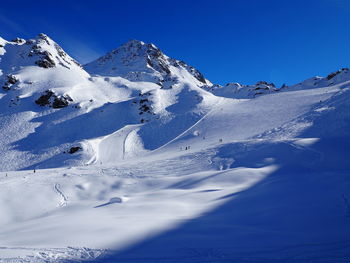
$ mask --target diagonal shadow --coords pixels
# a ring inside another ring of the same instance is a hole
[[[274,172],[258,183],[246,190],[222,196],[227,202],[215,209],[198,217],[184,222],[174,229],[159,234],[142,241],[124,250],[119,251],[93,262],[172,262],[321,262],[345,262],[350,259],[350,222],[342,197],[342,193],[349,193],[350,181],[349,173],[350,165],[342,160],[350,158],[350,151],[343,150],[338,143],[342,142],[343,147],[348,149],[350,142],[348,138],[328,138],[317,142],[313,147],[319,150],[323,150],[321,159],[319,154],[302,148],[297,149],[293,146],[282,142],[278,143],[264,143],[248,146],[245,157],[241,159],[241,164],[250,161],[253,165],[258,161],[262,161],[267,157],[272,157],[281,168]],[[227,145],[220,149],[219,155],[231,154]],[[194,187],[200,182],[195,182]],[[190,188],[190,183],[185,186]],[[333,148],[328,147],[333,144]]]

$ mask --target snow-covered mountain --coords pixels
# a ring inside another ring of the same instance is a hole
[[[3,113],[14,113],[2,115],[4,127],[1,127],[1,133],[10,135],[1,141],[0,147],[3,152],[1,170],[62,166],[66,165],[103,162],[113,162],[149,150],[153,150],[172,139],[192,125],[211,109],[211,105],[220,100],[200,87],[210,84],[196,69],[182,62],[169,58],[153,45],[131,40],[119,48],[85,67],[91,75],[63,51],[61,47],[47,36],[41,34],[32,40],[17,39],[12,42],[2,40],[2,54],[0,63],[2,88],[1,95],[1,109]],[[74,155],[66,154],[72,146],[84,150]],[[133,147],[124,146],[130,140]],[[107,149],[102,145],[110,145],[114,146]],[[106,150],[110,154],[103,154]],[[155,138],[154,133],[159,134]]]
[[[131,81],[146,81],[156,83],[162,88],[169,88],[178,82],[186,81],[198,86],[211,84],[198,70],[182,61],[176,60],[169,57],[162,53],[162,51],[153,44],[147,44],[141,41],[135,40],[131,40],[120,47],[110,52],[104,56],[92,62],[85,65],[84,67],[90,74],[106,76],[119,76],[127,79]]]
[[[26,40],[18,38],[8,42],[0,37],[0,208],[0,262],[74,262],[104,256],[102,260],[113,262],[343,262],[349,261],[350,209],[349,151],[350,139],[350,70],[343,68],[324,77],[313,77],[295,85],[278,87],[264,80],[252,85],[233,83],[222,86],[213,84],[196,69],[179,60],[169,58],[154,45],[132,40],[95,61],[82,66],[73,59],[56,43],[46,35],[40,34],[34,39]]]

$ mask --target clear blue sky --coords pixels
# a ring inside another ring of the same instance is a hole
[[[154,43],[165,53],[172,57],[183,60],[199,69],[207,78],[216,83],[238,82],[249,85],[259,80],[273,81],[279,85],[283,83],[292,84],[315,75],[323,75],[342,67],[350,67],[350,1],[346,0],[206,0],[178,0],[174,1],[158,0],[122,0],[100,0],[96,1],[72,0],[50,1],[39,0],[35,1],[2,1],[0,8],[0,36],[6,39],[17,37],[30,38],[41,32],[46,33],[57,42],[71,55],[83,64],[115,48],[130,39],[136,39]]]

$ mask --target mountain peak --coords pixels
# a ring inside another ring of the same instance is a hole
[[[49,36],[43,33],[39,33],[37,36],[37,38],[44,39],[50,39]]]
[[[170,58],[163,53],[158,47],[151,43],[147,43],[137,40],[130,40],[118,48],[110,52],[96,60],[85,65],[85,69],[92,74],[110,76],[119,76],[134,81],[150,81],[156,83],[162,83],[168,79],[183,78],[183,74],[187,75],[192,81],[197,82],[199,86],[209,83],[198,70],[193,67],[188,65],[182,61]]]
[[[134,39],[130,39],[130,40],[126,42],[123,44],[121,45],[124,46],[142,46],[146,44],[145,42],[138,40]]]
[[[161,56],[165,56],[160,50],[160,49],[153,44],[151,43],[145,43],[145,42],[133,39],[128,41],[112,51],[105,56],[103,56],[109,58],[111,53],[114,54],[121,54],[121,56],[125,59],[129,58],[130,59],[136,57],[136,56],[140,58],[147,58],[151,59],[151,57],[153,57],[157,58]]]
[[[5,57],[0,61],[0,65],[3,71],[10,73],[18,70],[22,67],[35,65],[44,68],[52,68],[57,66],[61,66],[69,69],[72,67],[80,66],[77,62],[66,53],[58,44],[45,34],[41,33],[34,38],[26,40],[21,38],[16,38],[11,41],[6,41],[0,38],[0,46],[3,50],[0,51]]]

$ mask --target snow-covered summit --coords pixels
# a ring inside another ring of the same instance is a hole
[[[107,68],[115,64],[120,66],[115,70],[111,69],[109,73],[102,70],[99,75],[91,75],[60,48],[58,44],[46,35],[40,34],[36,38],[27,40],[17,38],[11,41],[0,40],[1,49],[0,58],[0,111],[8,115],[0,117],[0,122],[17,124],[0,126],[0,133],[12,134],[0,140],[0,148],[2,152],[1,169],[16,169],[33,166],[54,167],[67,164],[74,160],[80,164],[100,161],[111,162],[132,156],[145,150],[153,150],[174,138],[205,115],[219,99],[212,94],[202,89],[203,82],[209,84],[198,71],[184,63],[167,57],[154,45],[132,40],[99,60],[97,69]],[[67,153],[72,146],[84,149],[73,156]]]
[[[163,87],[164,86],[171,86],[163,83],[171,81],[175,83],[177,79],[184,79],[189,78],[200,86],[206,84],[210,84],[198,70],[182,61],[176,60],[168,57],[157,47],[153,44],[149,43],[149,44],[136,40],[130,40],[118,48],[110,52],[96,60],[85,65],[84,67],[90,74],[108,76],[119,76],[132,81],[148,81],[156,83]]]
[[[39,34],[35,38],[26,40],[21,38],[16,38],[10,41],[0,38],[0,91],[4,93],[2,96],[3,100],[1,107],[5,111],[9,108],[13,111],[23,112],[24,106],[24,98],[35,106],[35,102],[42,96],[46,94],[52,94],[48,98],[46,105],[54,105],[68,106],[68,102],[72,100],[72,96],[76,101],[89,100],[81,97],[85,96],[90,92],[84,93],[78,93],[74,90],[80,85],[86,85],[86,91],[89,91],[88,79],[90,75],[54,41],[48,36],[44,34]]]
[[[27,40],[17,38],[11,41],[7,41],[3,39],[0,39],[0,45],[2,49],[0,61],[0,69],[6,72],[15,71],[24,66],[37,66],[43,68],[63,67],[67,68],[76,67],[80,67],[79,63],[72,58],[55,42],[45,34],[38,34],[35,38]]]

